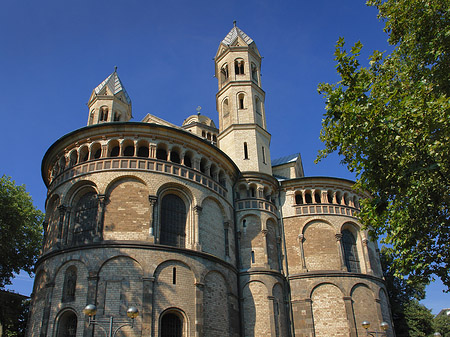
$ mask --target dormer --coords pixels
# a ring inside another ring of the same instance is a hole
[[[117,73],[117,68],[115,68],[114,72],[110,75],[92,91],[88,104],[89,109],[88,126],[108,122],[121,122],[128,121],[132,118],[131,105],[131,101]]]

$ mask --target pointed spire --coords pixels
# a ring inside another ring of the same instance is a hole
[[[228,46],[232,45],[237,38],[240,37],[249,45],[253,43],[253,40],[239,28],[236,25],[236,21],[237,20],[233,21],[233,27],[227,35],[222,41],[222,44]]]
[[[125,97],[128,104],[131,104],[131,100],[122,83],[117,73],[117,66],[115,66],[114,71],[111,75],[110,75],[101,83],[94,89],[95,94],[98,95],[102,95],[105,90],[105,88],[108,88],[108,91],[112,93],[114,95],[116,95],[121,92],[123,93]]]

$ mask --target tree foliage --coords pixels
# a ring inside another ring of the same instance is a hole
[[[368,191],[373,196],[362,203],[361,220],[370,228],[375,236],[385,234],[384,242],[390,244],[397,257],[394,262],[397,275],[409,275],[408,280],[423,282],[430,280],[433,274],[438,275],[446,286],[450,287],[450,277],[448,273],[450,258],[450,223],[449,219],[450,183],[450,2],[442,0],[369,0],[368,5],[379,8],[379,18],[385,22],[385,31],[394,50],[389,54],[373,51],[367,66],[362,66],[359,60],[362,45],[359,41],[347,52],[343,37],[338,40],[335,53],[340,80],[337,84],[321,83],[318,90],[326,98],[326,112],[324,116],[321,134],[325,147],[319,154],[318,161],[337,150],[342,157],[342,162],[357,175],[356,188]]]
[[[395,276],[396,272],[393,264],[394,260],[394,256],[383,246],[380,253],[380,258],[387,291],[391,307],[392,316],[395,333],[397,337],[406,337],[417,336],[412,332],[418,329],[413,321],[417,313],[423,312],[425,322],[424,327],[427,332],[432,320],[432,316],[428,315],[429,311],[423,307],[418,307],[418,300],[424,299],[425,295],[425,284],[421,283],[408,283],[405,279]]]
[[[445,314],[441,314],[441,315],[435,317],[433,323],[433,327],[434,331],[439,332],[444,337],[450,337],[450,315]]]
[[[0,261],[0,288],[3,288],[6,284],[10,284],[14,273],[18,273],[21,269],[31,274],[38,255],[42,240],[42,229],[43,213],[34,207],[31,197],[26,191],[24,185],[16,186],[10,177],[2,176],[0,179],[0,244],[1,248]]]

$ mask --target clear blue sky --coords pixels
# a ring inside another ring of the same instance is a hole
[[[254,39],[263,57],[262,71],[262,86],[266,93],[266,109],[268,130],[272,135],[271,154],[274,158],[301,151],[306,176],[331,176],[355,179],[339,162],[338,156],[332,156],[316,166],[313,162],[322,146],[319,137],[324,106],[323,98],[317,93],[318,82],[337,82],[333,58],[334,45],[339,36],[344,36],[349,45],[359,40],[365,45],[363,54],[365,61],[373,49],[387,50],[386,36],[382,31],[383,24],[376,19],[377,9],[366,7],[363,1],[348,0],[284,1],[253,0],[237,1],[130,0],[126,1],[108,0],[47,1],[3,0],[0,15],[0,108],[1,118],[0,174],[10,175],[17,183],[26,185],[37,207],[44,210],[46,191],[40,172],[41,159],[49,146],[64,134],[86,125],[88,114],[86,104],[92,90],[118,66],[118,73],[132,100],[134,121],[139,121],[149,112],[178,125],[200,105],[203,113],[218,122],[215,104],[217,81],[214,77],[214,57],[220,42],[232,27],[235,19],[240,28]],[[429,289],[425,303],[436,314],[444,307],[450,307],[450,295],[441,293],[442,286],[434,283]],[[32,281],[21,274],[10,288],[25,294],[30,294]]]

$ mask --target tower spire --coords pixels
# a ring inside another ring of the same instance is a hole
[[[88,103],[89,109],[89,116],[87,125],[90,125],[107,122],[114,122],[127,121],[132,118],[131,109],[131,100],[120,79],[117,73],[117,66],[114,67],[114,72],[110,75],[93,90]]]
[[[216,96],[216,104],[219,115],[219,132],[218,141],[219,147],[229,155],[239,167],[241,171],[254,171],[272,174],[269,149],[270,135],[267,131],[264,104],[265,94],[261,86],[260,70],[261,64],[261,57],[253,39],[241,30],[234,20],[233,27],[220,44],[215,59],[219,90]]]

